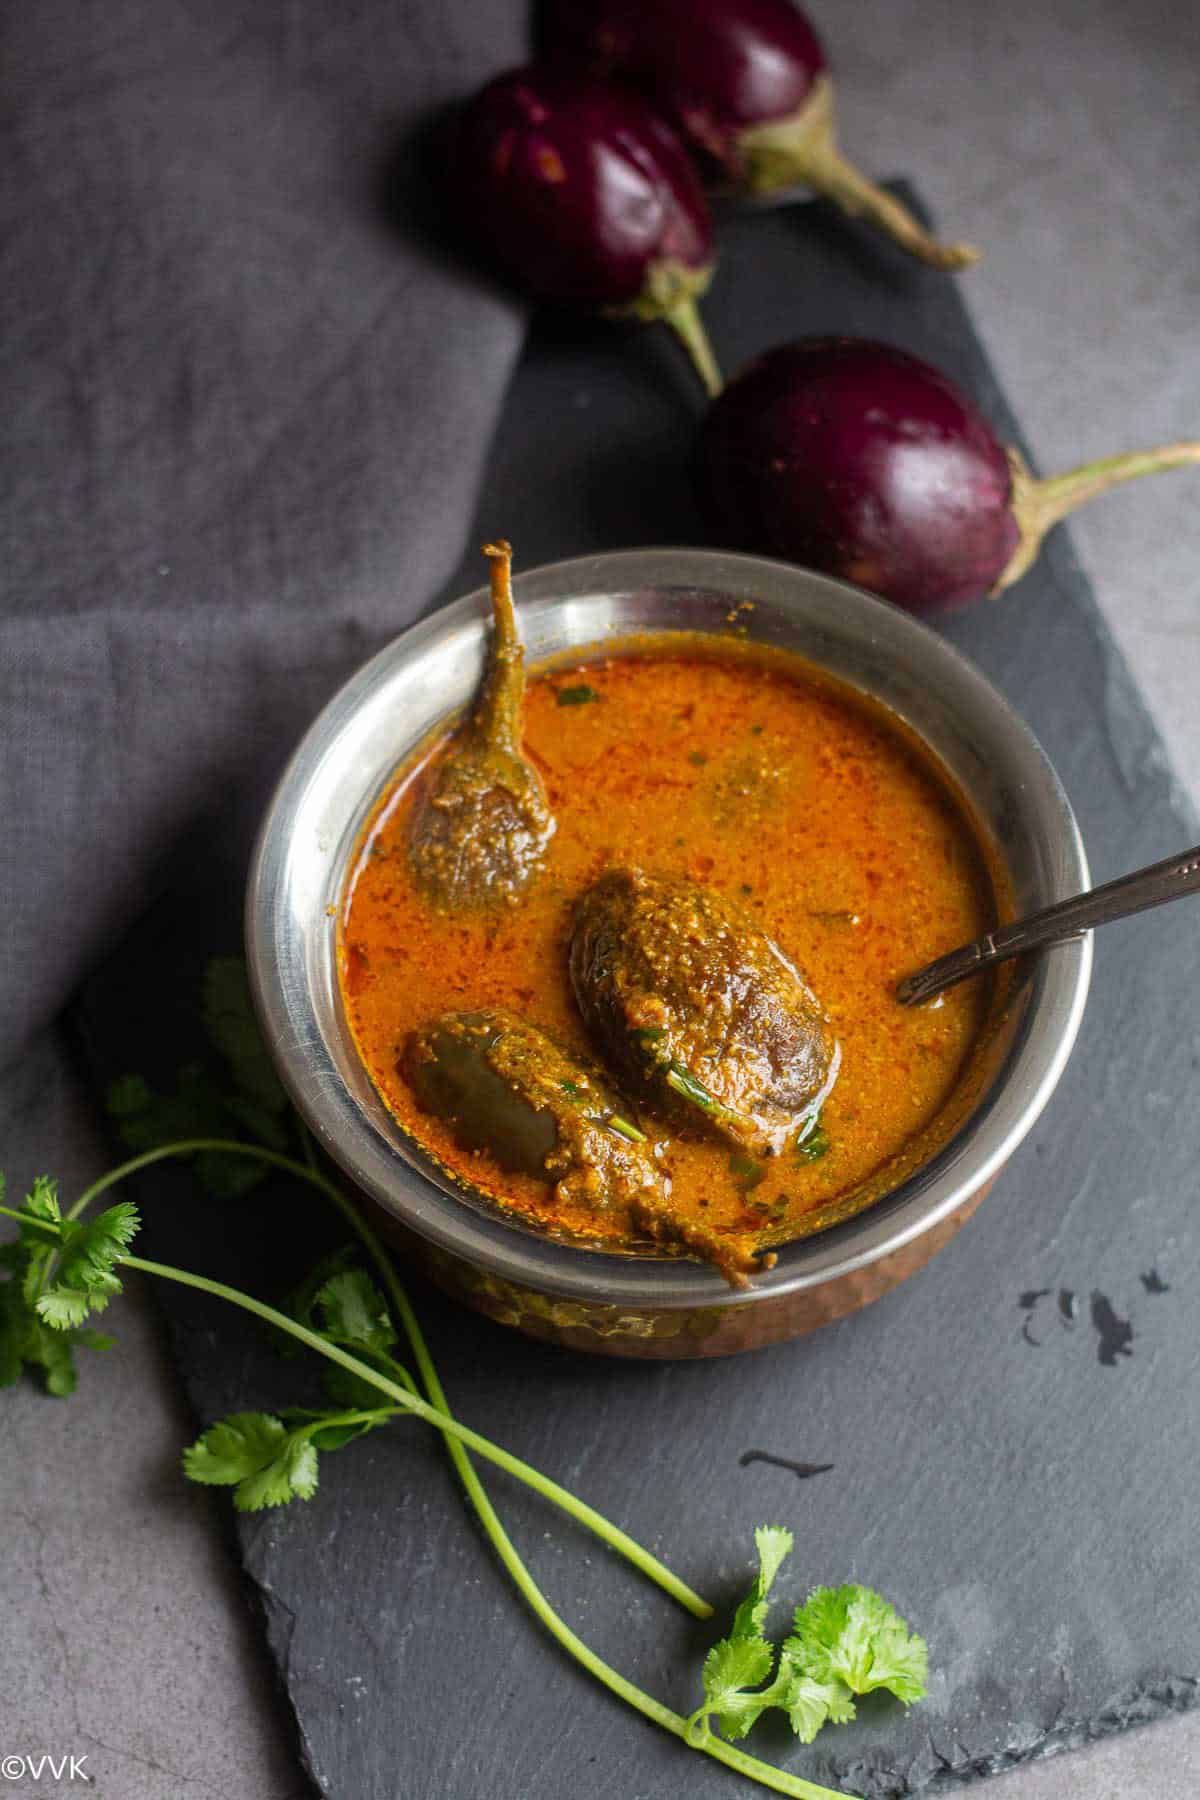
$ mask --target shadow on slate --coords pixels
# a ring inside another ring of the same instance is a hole
[[[722,1603],[745,1585],[756,1523],[786,1522],[798,1536],[776,1617],[812,1584],[853,1579],[881,1587],[930,1642],[930,1698],[909,1712],[879,1701],[807,1750],[764,1726],[748,1746],[810,1778],[872,1797],[932,1792],[1195,1704],[1200,1641],[1192,1578],[1200,1519],[1195,1306],[1200,1254],[1193,1190],[1200,1149],[1200,1035],[1180,974],[1194,965],[1192,915],[1171,909],[1102,933],[1091,1002],[1078,1048],[1052,1106],[974,1222],[926,1271],[877,1306],[808,1340],[721,1363],[641,1365],[583,1358],[527,1342],[413,1286],[452,1403],[464,1418],[580,1492]],[[629,1714],[561,1654],[525,1612],[467,1515],[436,1440],[403,1425],[328,1458],[313,1502],[237,1522],[315,1785],[331,1800],[553,1800],[563,1796],[720,1800],[739,1779]],[[700,539],[683,469],[700,395],[666,331],[549,324],[535,331],[508,399],[456,591],[482,582],[476,544],[498,531],[513,538],[520,567],[589,550]],[[1158,858],[1196,837],[1194,815],[1173,784],[1156,734],[1060,529],[1032,573],[999,604],[979,603],[942,627],[1018,706],[1052,756],[1076,805],[1097,880]],[[835,330],[885,337],[935,361],[973,392],[1005,437],[1020,436],[951,280],[917,268],[816,205],[731,220],[706,319],[727,369],[787,335]],[[700,1657],[711,1634],[532,1496],[496,1475],[490,1485],[505,1521],[551,1599],[599,1652],[679,1711],[695,1704]],[[87,1004],[91,1053],[103,1069],[168,1067],[177,1052],[160,1040],[159,995],[171,995],[171,1029],[187,1030],[203,955],[236,943],[239,872],[225,871],[199,896],[190,873]],[[223,1209],[195,1202],[185,1177],[155,1183],[145,1235],[148,1250],[277,1294],[331,1230],[286,1184]],[[200,1417],[301,1396],[307,1376],[227,1310],[174,1290],[166,1302],[180,1365]],[[804,1482],[779,1462],[740,1460],[746,1450],[835,1467]],[[1116,1318],[1133,1354],[1100,1359]]]

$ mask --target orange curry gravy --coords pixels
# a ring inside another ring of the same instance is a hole
[[[532,676],[526,697],[525,752],[541,772],[558,825],[544,869],[520,904],[497,915],[440,915],[415,888],[408,862],[408,814],[448,734],[430,741],[396,776],[365,830],[341,909],[339,962],[345,1006],[360,1054],[393,1115],[446,1169],[526,1223],[595,1247],[631,1250],[604,1218],[560,1202],[550,1184],[500,1169],[487,1153],[460,1148],[446,1123],[421,1111],[396,1064],[408,1033],[446,1010],[508,1007],[584,1055],[594,1055],[573,1004],[566,969],[573,900],[607,866],[616,862],[706,883],[744,906],[799,968],[829,1013],[842,1053],[840,1076],[822,1111],[825,1153],[810,1159],[790,1151],[756,1166],[715,1138],[679,1135],[637,1112],[671,1173],[673,1205],[743,1244],[768,1245],[816,1230],[875,1198],[944,1143],[971,1103],[973,1052],[982,1040],[992,991],[985,980],[963,984],[926,1009],[906,1010],[892,998],[897,978],[994,925],[1000,885],[946,780],[890,714],[786,653],[678,635],[623,643],[619,652]]]

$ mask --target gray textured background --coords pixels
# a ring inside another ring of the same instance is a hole
[[[856,7],[854,25],[820,10],[842,77],[847,141],[871,167],[913,169],[948,229],[987,245],[987,268],[966,283],[973,312],[1043,467],[1055,467],[1089,450],[1186,435],[1197,428],[1200,289],[1200,199],[1194,179],[1200,51],[1190,9],[1059,6],[1048,19],[1024,0],[1005,9],[876,4]],[[136,1324],[127,1308],[120,1356],[89,1367],[87,1413],[18,1394],[7,1407],[2,1483],[10,1521],[0,1547],[8,1612],[0,1652],[2,1748],[88,1749],[100,1791],[117,1800],[183,1800],[235,1792],[276,1800],[302,1791],[270,1698],[271,1682],[229,1570],[222,1509],[176,1482],[173,1453],[189,1431],[151,1323]],[[1108,618],[1149,699],[1190,792],[1200,795],[1200,728],[1193,709],[1197,669],[1194,505],[1182,476],[1145,486],[1081,516],[1074,537]],[[1040,1798],[1192,1795],[1199,1767],[1200,1724],[1180,1720],[999,1781],[988,1791]],[[43,1095],[48,1069],[27,1068],[28,1093],[7,1096],[16,1115],[29,1095]]]

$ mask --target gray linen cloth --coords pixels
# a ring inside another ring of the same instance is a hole
[[[448,257],[403,199],[414,133],[435,110],[524,53],[524,7],[509,0],[44,0],[8,6],[0,23],[0,284],[5,316],[0,442],[0,774],[4,844],[0,864],[0,1158],[14,1185],[40,1167],[77,1180],[99,1153],[53,1029],[73,990],[150,900],[165,860],[197,823],[236,884],[256,815],[295,737],[347,671],[426,608],[458,560],[482,459],[520,339],[521,309]]]

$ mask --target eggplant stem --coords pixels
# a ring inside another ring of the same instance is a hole
[[[711,263],[695,267],[668,258],[648,265],[642,290],[633,301],[604,310],[609,317],[632,318],[647,322],[663,321],[670,325],[684,344],[708,395],[713,399],[721,391],[722,379],[698,307],[698,301],[710,285],[713,271]]]
[[[1156,472],[1200,464],[1200,441],[1185,441],[1144,451],[1126,452],[1098,459],[1052,477],[1035,479],[1020,453],[1011,447],[1007,451],[1011,476],[1011,509],[1020,533],[1017,548],[991,591],[996,595],[1019,579],[1035,560],[1045,534],[1076,508],[1125,482]]]
[[[694,299],[687,299],[665,315],[665,321],[674,330],[686,349],[710,398],[715,398],[721,391],[723,383],[699,309]]]
[[[487,744],[515,755],[520,754],[525,686],[523,648],[519,636],[512,593],[511,578],[512,549],[509,543],[503,539],[483,545],[483,554],[488,557],[493,615],[493,637],[486,678],[474,715],[474,727]]]
[[[903,203],[844,158],[837,144],[833,85],[828,75],[819,75],[803,105],[794,114],[744,130],[737,142],[746,184],[755,193],[768,193],[803,183],[834,202],[848,215],[867,219],[912,255],[935,269],[952,272],[977,263],[981,252],[968,244],[938,242]]]

